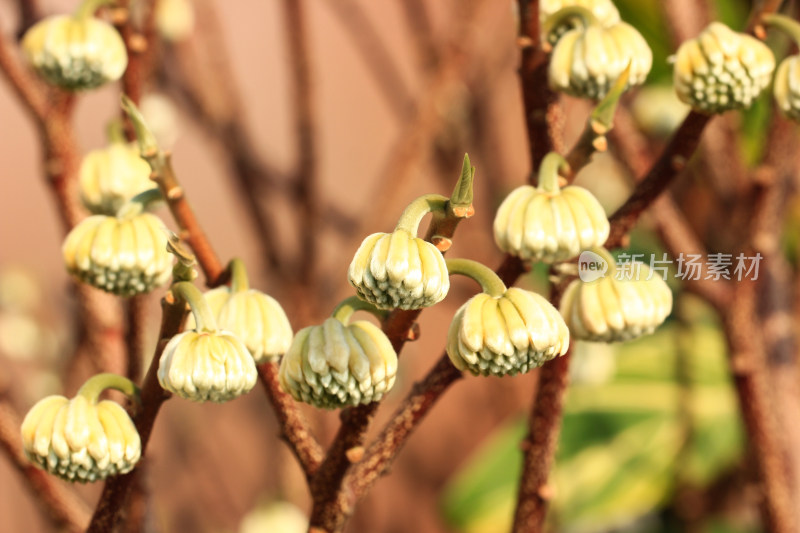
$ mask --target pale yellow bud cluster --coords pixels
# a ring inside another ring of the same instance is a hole
[[[141,454],[141,443],[139,435],[127,412],[119,404],[106,400],[94,403],[80,394],[71,400],[61,396],[49,396],[36,403],[25,417],[21,429],[23,447],[26,455],[32,462],[49,472],[68,481],[87,482],[102,480],[109,476],[126,473],[133,469]]]
[[[140,212],[118,217],[102,215],[95,215],[88,217],[75,226],[68,235],[62,247],[63,256],[67,270],[80,280],[100,289],[123,296],[130,296],[147,292],[165,283],[171,275],[172,256],[167,250],[167,236],[161,220],[153,214]]]
[[[469,300],[457,311],[451,324],[448,335],[447,353],[454,366],[460,370],[467,370],[476,375],[490,375],[503,376],[527,372],[566,352],[569,345],[569,330],[557,310],[544,298],[532,292],[512,287],[501,296],[495,297],[482,292]]]
[[[796,121],[800,121],[800,56],[796,55],[785,58],[779,65],[775,75],[773,90],[775,100],[781,112],[789,118]]]
[[[29,29],[22,40],[22,48],[30,64],[47,82],[65,89],[74,90],[95,88],[107,82],[119,79],[126,69],[128,59],[124,43],[118,32],[109,23],[90,17],[76,17],[68,15],[59,15],[45,18]]]
[[[587,282],[576,280],[569,285],[562,298],[560,310],[575,340],[600,341],[604,342],[627,341],[653,332],[665,319],[670,313],[672,308],[672,293],[662,278],[653,274],[646,265],[637,262],[625,266],[637,274],[632,276],[615,276],[612,268],[606,276]]]
[[[652,66],[652,53],[646,41],[634,27],[624,22],[620,22],[606,27],[596,23],[581,25],[561,35],[553,50],[548,70],[548,82],[551,89],[582,98],[602,99],[630,63],[630,68],[627,87],[639,85],[644,82]]]
[[[219,328],[237,335],[244,343],[256,362],[275,361],[290,348],[293,336],[291,326],[285,312],[277,300],[257,290],[232,291],[229,287],[219,287],[204,294],[205,299],[217,322]],[[187,320],[187,329],[194,329],[195,324],[194,318],[191,314]]]
[[[568,260],[579,255],[582,250],[603,244],[608,237],[610,228],[604,209],[590,192],[578,186],[569,186],[551,191],[538,187],[524,185],[511,192],[499,207],[494,222],[494,233],[495,241],[501,250],[526,260],[535,260],[550,263]]]
[[[166,39],[170,41],[179,41],[185,39],[190,35],[194,28],[195,18],[194,9],[191,0],[156,0],[155,19],[156,25],[161,35]]]
[[[154,187],[154,183],[150,178],[150,166],[140,155],[138,147],[134,144],[112,143],[106,148],[89,152],[83,159],[79,173],[79,189],[82,202],[94,214],[115,215],[122,206],[136,195]]]
[[[284,390],[296,399],[318,407],[330,409],[379,401],[393,387],[397,370],[397,355],[391,343],[381,329],[369,322],[359,321],[346,325],[336,318],[328,318],[323,324],[305,328],[297,334],[291,347],[282,360],[279,371],[280,384]]]
[[[359,297],[381,309],[418,309],[434,305],[446,297],[450,284],[447,268],[441,252],[432,244],[413,235],[405,229],[396,229],[392,234],[376,233],[369,236],[362,242],[351,263],[348,273],[350,283],[355,287]]]
[[[163,388],[185,399],[198,402],[210,401],[220,403],[231,400],[250,391],[257,381],[257,372],[253,358],[242,341],[232,333],[223,331],[196,331],[192,330],[174,336],[165,347],[159,362],[158,379]]]
[[[769,84],[775,67],[775,59],[771,51],[764,43],[749,35],[735,32],[720,22],[713,22],[696,38],[683,43],[675,54],[673,82],[679,98],[694,109],[708,113],[720,113],[728,110],[748,108]]]

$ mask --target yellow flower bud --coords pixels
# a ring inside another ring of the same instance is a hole
[[[393,386],[397,370],[397,355],[388,338],[377,326],[365,321],[357,321],[346,326],[336,318],[329,318],[320,325],[307,327],[298,332],[289,350],[281,361],[279,373],[281,387],[296,399],[318,407],[331,409],[379,401]]]
[[[625,266],[631,270],[632,276],[616,276],[613,268],[603,277],[587,282],[576,280],[569,285],[562,298],[560,311],[574,339],[606,342],[627,341],[653,332],[666,318],[672,310],[672,293],[662,278],[651,272],[647,265],[637,262]]]
[[[582,98],[602,99],[630,62],[630,70],[627,87],[639,85],[644,82],[652,66],[652,53],[647,43],[639,32],[632,26],[624,22],[619,22],[607,27],[594,23],[589,23],[566,32],[557,42],[551,55],[548,71],[548,81],[551,89]]]
[[[158,375],[159,382],[164,389],[177,395],[182,398],[198,402],[210,401],[220,403],[231,400],[250,391],[257,381],[257,372],[253,358],[242,341],[232,333],[224,331],[197,331],[193,330],[181,333],[172,338],[164,349],[159,362]]]
[[[156,6],[155,17],[156,26],[163,37],[170,41],[179,41],[187,38],[191,33],[194,27],[195,18],[193,6],[191,0],[157,0]]]
[[[512,287],[498,298],[482,292],[469,300],[455,313],[448,332],[447,354],[456,368],[469,371],[475,375],[513,375],[527,372],[566,352],[569,345],[569,330],[556,309],[544,298],[532,292]]]
[[[80,394],[71,400],[61,396],[48,396],[33,406],[24,419],[21,429],[23,448],[27,457],[36,465],[57,476],[72,482],[91,482],[131,471],[141,456],[141,443],[139,435],[127,412],[117,403],[106,400],[94,403]]]
[[[780,64],[775,74],[773,91],[775,100],[782,113],[789,118],[795,121],[800,121],[800,56],[796,55],[785,58]]]
[[[708,113],[720,113],[728,110],[748,108],[770,82],[775,65],[775,59],[769,48],[763,43],[750,35],[734,32],[722,23],[713,22],[696,38],[684,42],[675,53],[673,82],[679,98],[696,110]]]
[[[539,7],[540,24],[542,28],[549,27],[548,19],[562,9],[575,6],[583,8],[591,12],[593,16],[597,19],[598,23],[605,27],[611,26],[621,21],[618,10],[611,0],[540,0]],[[567,20],[562,23],[555,25],[547,32],[543,32],[543,39],[553,44],[567,31],[576,26]]]
[[[289,349],[293,336],[291,326],[283,309],[277,300],[259,291],[252,289],[233,291],[227,287],[220,287],[206,292],[204,296],[220,329],[231,332],[242,340],[252,355],[256,363],[267,361],[275,361]],[[187,329],[195,329],[194,317],[191,313],[187,320]]]
[[[610,226],[602,206],[588,190],[577,186],[569,186],[551,191],[546,190],[541,184],[536,188],[525,184],[511,192],[499,207],[494,222],[495,241],[501,250],[526,260],[535,260],[550,263],[564,261],[579,255],[582,250],[603,244],[609,236]]]
[[[78,17],[67,15],[59,15],[45,18],[30,28],[23,37],[22,48],[30,64],[47,82],[68,90],[90,89],[98,87],[109,81],[119,80],[127,66],[127,54],[123,40],[113,26],[101,20],[90,17]]]
[[[107,148],[92,151],[83,158],[79,174],[79,189],[82,202],[94,214],[115,215],[122,205],[138,194],[154,187],[154,183],[150,178],[150,165],[140,157],[139,148],[134,144],[112,143]]]
[[[349,281],[355,287],[359,297],[381,309],[418,309],[434,305],[444,299],[449,289],[450,284],[447,268],[442,254],[433,244],[414,236],[407,230],[398,228],[392,234],[376,233],[369,236],[363,241],[349,267]]]
[[[88,217],[75,226],[68,235],[62,248],[64,260],[68,271],[80,280],[100,289],[123,296],[145,293],[165,283],[171,275],[172,257],[167,250],[167,238],[162,222],[153,214],[140,212],[117,217],[98,215]]]

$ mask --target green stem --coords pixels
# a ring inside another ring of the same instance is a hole
[[[414,236],[416,236],[420,222],[427,213],[437,211],[442,213],[446,213],[448,198],[437,194],[428,194],[415,199],[403,212],[396,226],[396,230],[402,229],[408,231]]]
[[[776,14],[765,14],[762,18],[763,23],[776,28],[784,32],[800,46],[800,23],[793,19],[784,15]]]
[[[121,98],[122,107],[130,119],[134,127],[139,145],[142,158],[146,159],[154,157],[158,151],[158,145],[154,135],[147,125],[143,116],[135,104],[130,98],[123,94]]]
[[[107,139],[112,144],[127,144],[122,121],[118,117],[109,121],[106,130]]]
[[[445,260],[450,275],[458,274],[466,276],[478,282],[481,287],[482,291],[496,298],[501,296],[505,293],[507,289],[504,283],[496,273],[488,267],[476,261],[467,259],[460,258],[452,259],[449,258]]]
[[[84,0],[75,11],[74,16],[77,19],[86,19],[92,17],[99,7],[103,5],[111,4],[115,2],[115,0]]]
[[[538,173],[538,180],[537,184],[539,189],[552,194],[560,192],[559,181],[559,172],[569,172],[569,166],[564,158],[559,154],[555,152],[549,152],[544,158],[540,166]]]
[[[108,373],[101,373],[91,377],[82,385],[77,394],[85,397],[91,404],[96,404],[102,392],[107,389],[112,389],[120,391],[127,396],[139,401],[139,389],[130,379],[116,374]]]
[[[612,255],[606,248],[602,247],[592,247],[590,251],[599,256],[608,264],[608,277],[613,277],[616,272],[616,263]]]
[[[235,258],[231,260],[229,267],[231,274],[231,291],[235,293],[245,291],[249,289],[249,281],[245,266],[242,260],[238,258]]]
[[[192,283],[186,282],[178,282],[173,285],[171,289],[172,293],[178,298],[188,303],[194,316],[196,324],[196,331],[202,331],[213,332],[218,330],[216,321],[202,293]]]
[[[371,304],[355,296],[346,299],[339,303],[332,313],[332,317],[340,321],[342,324],[347,325],[353,313],[360,310],[366,311],[374,315],[380,320],[384,320],[388,312],[377,308]]]
[[[555,28],[564,24],[575,20],[579,20],[583,27],[600,24],[597,18],[591,10],[580,6],[570,6],[561,9],[554,13],[543,22],[542,35],[549,35]]]
[[[153,205],[165,201],[160,189],[156,187],[152,188],[138,194],[120,207],[116,214],[116,218],[123,219],[131,218],[153,207]]]

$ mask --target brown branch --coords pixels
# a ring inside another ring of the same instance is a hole
[[[291,70],[291,92],[294,97],[294,125],[299,159],[294,174],[294,201],[299,208],[297,212],[300,230],[300,247],[301,251],[297,272],[304,285],[312,284],[317,256],[317,247],[316,236],[319,224],[318,202],[316,189],[318,156],[317,151],[314,101],[308,33],[305,8],[307,4],[298,0],[284,0],[283,7]]]
[[[161,355],[168,341],[180,331],[187,312],[186,304],[181,300],[177,301],[170,292],[162,300],[162,321],[155,353],[141,389],[141,405],[132,417],[141,440],[143,460],[146,460],[146,449],[156,418],[161,406],[171,395],[162,388],[158,381],[158,368]],[[106,533],[112,531],[126,512],[129,493],[136,479],[140,474],[140,468],[136,468],[130,473],[108,479],[86,533]]]
[[[563,127],[563,112],[558,102],[558,95],[551,90],[546,82],[549,56],[540,43],[539,0],[518,0],[520,19],[520,33],[519,42],[522,49],[522,59],[519,72],[529,146],[529,158],[533,177],[545,155],[552,151],[564,153],[564,149],[561,131]]]
[[[21,422],[13,408],[5,397],[5,393],[0,393],[0,445],[15,467],[19,471],[28,487],[36,497],[37,502],[43,507],[54,526],[65,529],[71,533],[82,532],[89,521],[90,513],[84,502],[77,497],[75,493],[67,489],[65,485],[59,483],[54,477],[30,463],[25,457],[20,436],[20,430]]]
[[[310,430],[307,423],[293,398],[283,391],[278,381],[277,372],[278,366],[274,363],[265,363],[258,366],[258,370],[260,379],[279,422],[281,438],[286,442],[297,459],[306,476],[310,480],[317,471],[325,456],[323,449]]]
[[[28,70],[22,63],[16,51],[12,51],[11,46],[4,38],[0,36],[0,70],[24,105],[25,109],[32,114],[35,121],[42,121],[47,116],[50,109],[48,102],[48,88]]]
[[[429,70],[435,67],[439,60],[439,56],[433,36],[432,24],[424,2],[423,0],[399,0],[406,24],[410,30],[418,63],[425,70]]]
[[[147,307],[148,295],[138,295],[132,297],[127,300],[125,305],[127,322],[127,329],[125,333],[126,354],[127,366],[125,375],[135,383],[139,383],[142,372],[142,364],[145,351],[144,345],[146,336],[146,330],[148,319]]]
[[[16,1],[20,15],[20,23],[16,35],[18,40],[22,38],[26,31],[42,17],[42,15],[38,0],[18,0]]]

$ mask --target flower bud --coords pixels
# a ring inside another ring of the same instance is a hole
[[[259,291],[253,289],[234,291],[227,287],[221,287],[205,292],[204,297],[220,329],[231,332],[242,340],[256,362],[275,361],[289,349],[293,336],[291,326],[283,309],[277,300]],[[195,325],[194,317],[190,314],[187,320],[186,329],[194,329]]]
[[[199,331],[191,330],[174,336],[165,347],[159,362],[158,375],[159,382],[164,389],[188,400],[199,402],[209,401],[221,403],[231,400],[250,391],[257,381],[257,372],[253,358],[242,341],[232,333],[224,331]]]
[[[393,386],[397,370],[397,355],[388,338],[377,326],[365,321],[357,321],[346,326],[336,318],[328,318],[323,324],[305,328],[297,334],[289,350],[280,363],[279,377],[282,388],[297,400],[319,407],[331,409],[379,401]]]
[[[418,309],[431,306],[443,300],[447,294],[450,284],[447,268],[441,252],[432,244],[422,239],[415,237],[406,229],[396,229],[392,234],[375,233],[365,239],[357,251],[349,268],[349,281],[355,287],[359,297],[381,309]]]
[[[540,187],[524,185],[511,192],[499,207],[494,222],[495,241],[501,250],[526,260],[535,260],[550,263],[564,261],[579,255],[582,250],[603,244],[608,238],[610,227],[603,208],[594,196],[586,189],[576,186],[569,186],[551,191],[546,190]]]
[[[150,177],[150,165],[140,157],[139,150],[135,144],[112,143],[107,148],[92,151],[83,158],[79,174],[79,184],[81,200],[88,210],[96,214],[115,215],[120,208],[134,196],[155,186]]]
[[[49,83],[70,90],[92,89],[120,78],[127,67],[127,54],[123,40],[113,26],[101,20],[91,17],[77,17],[66,15],[59,15],[45,18],[30,28],[23,37],[22,48],[28,60],[35,70]]]
[[[129,415],[119,404],[108,400],[93,403],[81,394],[70,400],[62,396],[49,396],[36,403],[25,417],[21,427],[21,432],[24,452],[33,463],[54,475],[73,482],[91,482],[131,471],[141,456],[141,443],[139,435]]]
[[[167,250],[167,238],[162,222],[153,214],[140,212],[117,217],[102,215],[94,215],[86,218],[76,225],[68,235],[62,248],[64,260],[68,271],[80,280],[100,289],[122,296],[130,296],[147,292],[165,283],[171,275],[172,257]]]
[[[502,296],[494,297],[483,292],[469,299],[455,314],[448,333],[447,354],[456,368],[469,371],[475,375],[513,375],[527,372],[566,352],[569,345],[569,330],[556,309],[544,298],[532,292],[511,287]]]
[[[779,65],[775,75],[773,91],[775,100],[782,113],[789,118],[795,121],[800,121],[800,56],[796,55],[785,58]]]
[[[627,88],[644,83],[652,65],[652,53],[646,41],[634,27],[624,22],[619,22],[606,28],[597,23],[589,23],[566,32],[558,41],[553,50],[548,70],[548,81],[551,89],[582,98],[602,99],[630,63],[630,69]]]
[[[608,27],[621,21],[619,12],[611,0],[540,0],[539,7],[540,24],[542,28],[546,28],[550,31],[543,32],[543,38],[551,44],[555,44],[560,37],[569,30],[577,27],[568,19],[549,28],[548,19],[562,9],[575,6],[589,10],[601,26]]]
[[[775,65],[775,59],[769,48],[763,43],[750,35],[734,32],[722,23],[713,22],[696,38],[684,42],[675,53],[673,82],[679,98],[696,110],[708,113],[720,113],[728,110],[748,108],[770,82]]]
[[[635,262],[625,266],[637,274],[630,277],[615,275],[613,268],[606,276],[587,282],[576,280],[569,285],[562,298],[560,311],[574,339],[606,342],[627,341],[653,332],[671,312],[672,304],[672,293],[662,278],[652,273],[648,267],[641,263]]]
[[[194,27],[195,17],[191,0],[157,0],[155,14],[155,19],[156,25],[161,35],[166,39],[173,42],[185,39],[190,35]]]

